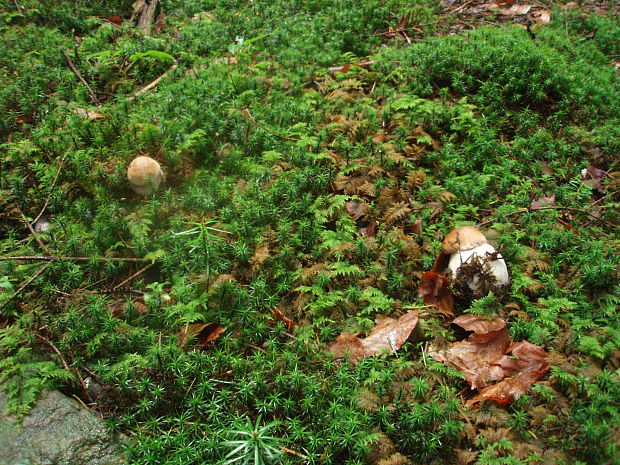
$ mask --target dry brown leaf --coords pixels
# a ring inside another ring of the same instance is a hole
[[[288,332],[292,332],[295,326],[298,326],[298,323],[295,322],[289,318],[285,316],[283,312],[277,307],[273,307],[271,311],[272,315],[276,320],[281,321],[285,324],[286,327]]]
[[[385,352],[394,353],[403,345],[417,325],[419,316],[417,310],[411,310],[397,320],[389,317],[382,316],[378,316],[376,320],[376,324],[367,338],[361,339],[356,334],[343,333],[338,336],[335,341],[328,346],[328,350],[332,352],[337,358],[346,358],[353,363],[357,363],[364,358],[378,355]]]
[[[531,203],[531,208],[534,209],[540,208],[544,206],[550,206],[555,205],[556,195],[551,195],[553,196],[545,197],[545,196],[534,199]]]
[[[447,317],[454,317],[454,297],[450,288],[450,284],[449,280],[445,274],[445,270],[450,256],[441,251],[436,260],[432,269],[422,274],[418,288],[419,296],[423,297],[425,305],[430,305],[434,306]]]
[[[348,213],[355,222],[367,213],[368,207],[366,203],[355,200],[350,200],[345,202],[345,207]]]
[[[72,110],[73,113],[83,118],[90,120],[90,121],[105,118],[103,114],[90,110],[82,108],[76,108]]]
[[[252,265],[252,269],[255,270],[257,269],[269,258],[270,254],[268,243],[265,241],[258,245],[253,255],[250,260],[250,264]]]
[[[219,337],[224,331],[222,325],[216,322],[209,323],[198,323],[188,324],[179,328],[177,336],[178,343],[180,348],[184,348],[192,338],[196,338],[199,344],[198,349],[199,351],[203,351],[209,343],[219,338]]]
[[[504,355],[511,343],[510,336],[505,321],[497,317],[490,322],[486,317],[474,315],[462,315],[454,320],[453,323],[473,333],[465,340],[452,344],[448,349],[432,351],[428,353],[435,359],[462,372],[473,390],[488,386],[491,383],[502,379],[506,376],[503,369],[497,363]]]
[[[534,21],[539,24],[548,24],[551,20],[551,14],[550,10],[544,9],[534,11],[531,15]]]

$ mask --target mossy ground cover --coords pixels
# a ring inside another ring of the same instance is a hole
[[[345,463],[606,464],[617,460],[620,422],[618,233],[620,93],[614,61],[620,53],[620,28],[614,11],[553,4],[551,24],[530,29],[501,23],[448,35],[455,22],[435,1],[162,1],[163,16],[146,37],[128,23],[132,2],[3,1],[1,10],[0,169],[0,306],[0,375],[19,412],[29,407],[42,386],[53,385],[89,401],[81,382],[89,376],[104,390],[93,406],[114,428],[132,437],[127,456],[136,464],[271,463]],[[472,394],[461,375],[426,356],[427,347],[456,339],[453,328],[417,295],[421,273],[431,268],[446,233],[461,224],[483,224],[511,266],[513,285],[509,295],[459,305],[458,311],[498,315],[507,320],[513,340],[526,339],[550,352],[551,373],[508,409],[486,404],[476,412],[463,407]],[[356,365],[333,359],[323,350],[341,331],[368,333],[377,314],[399,317],[410,308],[419,308],[425,336],[406,343],[396,354],[365,359]],[[141,198],[132,193],[125,178],[128,162],[141,153],[159,160],[167,176],[164,184],[155,194]],[[179,344],[178,332],[187,324],[218,322],[225,331],[205,347]],[[383,33],[402,18],[425,26],[407,41]],[[32,221],[44,207],[51,228],[31,234],[19,211]],[[168,74],[149,92],[134,94],[168,70]],[[10,256],[50,256],[53,260],[6,260]],[[367,61],[373,64],[330,72],[328,68]],[[70,62],[89,85],[98,102],[71,68]],[[291,328],[275,309],[298,324]],[[80,108],[100,114],[89,119]]]

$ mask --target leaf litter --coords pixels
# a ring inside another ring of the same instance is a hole
[[[453,320],[453,324],[473,333],[464,340],[454,343],[446,349],[429,351],[429,356],[461,372],[464,376],[472,389],[483,389],[465,404],[471,408],[476,408],[484,401],[492,401],[502,406],[507,405],[528,391],[529,387],[549,371],[548,353],[540,347],[525,341],[513,344],[505,321],[497,316],[491,320],[483,316],[473,315],[462,315]]]
[[[394,353],[399,350],[417,326],[419,318],[419,312],[416,310],[410,310],[397,320],[383,315],[378,315],[375,321],[376,325],[371,331],[368,337],[362,338],[355,334],[346,333],[342,333],[328,346],[328,350],[333,353],[336,358],[346,358],[352,363],[356,363],[367,357],[376,356],[382,353]]]

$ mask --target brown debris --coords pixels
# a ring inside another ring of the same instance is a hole
[[[365,358],[378,355],[384,352],[392,353],[397,351],[403,345],[417,325],[419,314],[417,310],[411,310],[397,320],[392,318],[379,315],[376,319],[376,326],[372,329],[370,334],[367,338],[361,339],[356,334],[342,333],[329,345],[328,350],[332,352],[336,358],[346,358],[354,364]]]

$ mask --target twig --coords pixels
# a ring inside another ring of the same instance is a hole
[[[112,287],[111,291],[114,291],[121,287],[128,282],[141,274],[149,269],[153,266],[153,263],[151,263],[136,272],[120,283],[113,287]]]
[[[46,343],[56,353],[60,360],[64,368],[67,372],[72,373],[66,361],[57,347],[48,339],[36,333],[35,336]],[[89,394],[84,380],[80,374],[77,368],[75,368],[75,372],[84,392],[87,399],[92,404],[92,399]],[[84,404],[80,399],[80,403]],[[84,407],[88,408],[87,406]]]
[[[604,199],[606,198],[617,194],[620,193],[620,190],[616,190],[603,196],[597,200],[588,205],[587,209],[589,209],[593,207],[595,205],[599,203]]]
[[[15,206],[20,215],[22,219],[26,224],[31,234],[42,249],[49,255],[52,260],[56,258],[55,254],[53,254],[50,250],[40,239],[34,230],[31,224],[27,219],[18,205]]]
[[[56,259],[82,262],[93,261],[108,262],[106,261],[131,262],[142,262],[147,261],[143,258],[127,257],[126,258],[120,257],[82,257],[60,256],[4,256],[0,257],[0,261],[15,260],[40,261],[52,261]]]
[[[13,3],[20,14],[23,14],[23,11],[17,0],[13,0]]]
[[[279,446],[279,449],[284,452],[298,457],[303,459],[304,460],[309,460],[309,457],[298,452],[283,446]]]
[[[600,220],[601,218],[585,210],[572,207],[558,206],[543,206],[545,207],[529,208],[525,208],[521,209],[508,213],[502,216],[507,217],[527,213],[532,213],[543,210],[554,210],[571,211],[581,213],[586,215],[596,220]],[[485,226],[494,222],[497,219],[492,219],[478,224],[478,226]],[[619,227],[616,224],[605,221],[605,223],[609,224],[615,227]]]
[[[453,15],[454,14],[462,10],[466,7],[471,4],[473,0],[472,0],[465,2],[465,3],[453,10],[446,13],[445,16]]]
[[[141,95],[151,90],[157,86],[161,80],[165,78],[168,74],[178,67],[178,63],[176,61],[168,70],[156,79],[141,89],[134,93],[134,95],[129,97],[129,100],[132,101]]]
[[[100,103],[96,95],[90,86],[77,69],[71,60],[66,50],[63,53],[67,62],[74,73],[87,89],[90,97],[98,106]]]
[[[249,110],[246,107],[245,111],[247,114],[247,116],[244,116],[242,112],[241,116],[250,121],[257,126],[271,134],[279,138],[286,140],[295,141],[299,141],[300,139],[298,138],[286,136],[283,135],[275,132],[261,124],[256,121],[251,114]]]
[[[4,308],[10,301],[16,297],[27,287],[40,275],[51,265],[53,260],[48,261],[50,262],[43,266],[32,276],[26,281],[0,306],[0,310]]]
[[[60,161],[58,169],[54,178],[46,199],[44,204],[38,215],[36,217],[31,224],[35,224],[45,211],[47,207],[58,178],[64,162],[67,156],[66,152]]]
[[[63,366],[67,372],[71,373],[71,371],[66,361],[62,355],[57,347],[48,339],[38,334],[35,334],[36,337],[43,341],[51,347],[53,351],[57,354]]]

